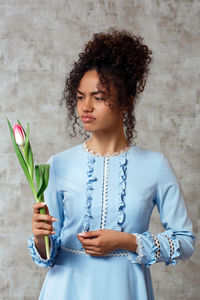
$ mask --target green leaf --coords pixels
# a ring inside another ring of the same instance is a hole
[[[33,193],[35,192],[35,188],[30,176],[27,165],[21,152],[17,144],[16,143],[12,127],[8,119],[9,118],[5,118],[7,119],[8,126],[10,131],[10,133],[14,148],[15,151],[22,168],[26,177],[33,192]]]
[[[44,169],[40,168],[40,166],[36,165],[35,168],[35,173],[36,181],[37,191],[39,191],[42,185],[43,170]]]
[[[30,133],[29,123],[27,123],[27,129],[25,141],[25,159],[28,166],[30,170],[30,174],[32,179],[33,179],[33,172],[34,168],[33,155],[31,147],[29,140],[29,131]]]
[[[18,123],[22,128],[24,132],[25,133],[26,133],[22,125],[19,120],[17,121]]]
[[[29,122],[27,125],[27,129],[25,141],[25,159],[28,164],[28,156],[29,142]]]
[[[42,195],[46,188],[47,188],[49,179],[49,172],[50,166],[49,164],[46,164],[42,165],[36,165],[35,168],[36,183],[37,187],[37,198],[41,200]]]
[[[28,161],[30,169],[32,179],[33,179],[33,175],[34,167],[33,155],[30,143],[29,142],[28,155]]]

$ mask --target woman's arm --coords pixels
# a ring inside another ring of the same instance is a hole
[[[46,204],[47,203],[42,202],[34,204],[33,209],[32,227],[32,231],[34,236],[34,242],[37,249],[41,257],[45,259],[48,257],[46,257],[45,242],[44,237],[52,235],[56,233],[53,228],[52,224],[58,220],[51,216],[50,216],[48,208]],[[40,208],[44,207],[45,205],[45,208],[46,214],[40,214]]]
[[[181,190],[180,185],[171,166],[166,158],[162,154],[161,158],[157,181],[157,186],[154,201],[157,206],[160,215],[160,219],[165,231],[153,235],[149,230],[143,233],[133,233],[136,239],[138,246],[136,251],[138,256],[133,255],[136,261],[140,263],[148,266],[156,262],[165,262],[166,265],[171,264],[175,265],[177,263],[177,259],[188,259],[192,254],[194,249],[195,237],[192,231],[192,224],[190,219],[188,213]]]
[[[34,205],[34,213],[32,221],[33,236],[29,238],[28,243],[28,247],[33,260],[38,266],[48,267],[53,265],[57,256],[60,245],[60,234],[62,227],[64,217],[62,204],[63,205],[60,193],[58,192],[56,182],[56,172],[55,168],[54,155],[47,162],[50,166],[49,181],[48,186],[44,193],[44,198],[46,205],[46,215],[39,215],[39,210],[41,203]],[[50,242],[50,258],[46,259],[45,247],[44,242],[44,235],[48,235]],[[52,225],[52,222],[56,222]]]
[[[77,236],[87,254],[96,255],[103,256],[101,255],[105,255],[108,253],[117,249],[122,249],[135,252],[137,247],[136,241],[136,237],[130,233],[122,232],[117,231],[108,229],[101,229],[103,230],[92,231],[81,233],[80,232]]]

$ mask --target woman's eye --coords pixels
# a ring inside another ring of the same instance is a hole
[[[95,100],[99,101],[103,100],[104,102],[105,98],[97,97],[96,98],[95,96]],[[84,97],[82,96],[76,96],[76,99],[79,100],[84,100]]]
[[[95,97],[95,100],[104,100],[106,99],[102,98]]]
[[[77,101],[78,100],[82,100],[84,98],[81,96],[76,96]]]

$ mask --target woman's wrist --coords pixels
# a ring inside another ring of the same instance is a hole
[[[120,232],[118,243],[118,247],[116,248],[120,249],[124,249],[124,250],[136,252],[137,246],[136,238],[134,234],[124,232]]]
[[[48,258],[46,256],[46,252],[45,247],[44,236],[42,239],[41,237],[39,238],[34,237],[34,240],[35,246],[40,255],[43,259],[44,259]]]

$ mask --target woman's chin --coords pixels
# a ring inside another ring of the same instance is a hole
[[[92,132],[90,131],[94,131],[94,128],[92,128],[93,126],[89,123],[82,123],[83,128],[86,130]]]

